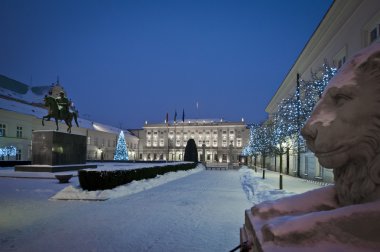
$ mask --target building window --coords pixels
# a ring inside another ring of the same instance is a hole
[[[228,141],[224,140],[222,142],[222,147],[227,147],[227,142]]]
[[[207,154],[207,160],[210,161],[211,159],[211,155],[209,154]]]
[[[17,138],[22,138],[22,127],[21,126],[17,126],[17,130],[16,135]]]
[[[379,35],[379,27],[380,25],[377,25],[376,27],[372,29],[369,33],[369,39],[370,43],[371,43],[378,39]]]
[[[16,155],[16,160],[21,160],[21,149],[18,149]]]
[[[153,160],[156,160],[157,159],[157,155],[158,154],[154,153],[153,158]]]
[[[158,140],[154,140],[153,143],[153,147],[157,147],[158,142],[156,141]]]
[[[151,145],[151,140],[147,140],[147,146],[150,147]]]
[[[217,147],[217,140],[213,140],[213,147]]]
[[[143,155],[140,153],[139,155],[139,159],[142,160],[143,159]]]
[[[201,140],[198,141],[198,146],[201,147],[203,143],[203,141]]]
[[[214,154],[214,161],[218,161],[218,155],[216,154]]]
[[[0,137],[5,137],[6,135],[6,125],[4,124],[0,124]]]
[[[161,146],[159,147],[163,147],[164,145],[164,139],[160,139],[159,145]]]
[[[237,147],[241,147],[242,145],[242,140],[239,138],[237,138],[237,142],[236,145]]]
[[[87,144],[90,145],[91,143],[91,137],[89,135],[87,138]]]
[[[227,161],[227,154],[223,154],[222,157],[222,161],[225,162]]]
[[[181,146],[181,141],[182,140],[178,139],[176,141],[176,146],[179,147]]]
[[[206,140],[206,146],[209,147],[210,147],[210,141],[208,140]]]

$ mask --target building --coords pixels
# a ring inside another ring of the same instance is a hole
[[[340,68],[345,62],[348,59],[361,49],[380,39],[380,1],[376,0],[335,0],[313,34],[274,95],[266,108],[269,117],[275,113],[281,101],[295,91],[297,83],[297,73],[303,80],[310,80],[312,72],[318,75],[323,64],[327,61],[330,65]],[[309,152],[301,153],[300,164],[301,176],[306,178],[323,180],[329,182],[333,182],[333,175],[331,170],[320,166],[313,153]],[[290,152],[287,156],[286,162],[290,167],[290,175],[295,175],[297,168],[297,153]],[[266,165],[272,169],[278,169],[279,157],[273,156]]]
[[[58,85],[53,85],[49,88],[40,88],[37,90],[44,90],[43,94],[38,94],[24,84],[18,82],[1,76],[0,81],[0,98],[0,160],[18,160],[27,161],[31,160],[32,134],[33,130],[55,130],[55,122],[51,121],[45,122],[45,126],[42,126],[42,117],[48,113],[46,108],[35,102],[37,100],[42,100],[44,95],[49,91],[58,92],[64,89]],[[84,135],[87,136],[87,160],[113,160],[115,150],[118,137],[121,129],[107,125],[80,118],[78,119],[79,127],[73,126],[72,130],[72,134]],[[129,159],[133,160],[136,155],[139,139],[128,131],[124,131],[125,138],[128,149]],[[67,126],[63,123],[59,123],[59,131],[66,132]],[[16,153],[10,154],[6,152],[11,146],[16,147]],[[30,98],[35,101],[30,103]],[[12,90],[6,88],[11,86]],[[8,96],[4,96],[5,92]]]
[[[139,160],[163,160],[174,161],[183,160],[186,144],[189,139],[194,139],[197,145],[198,155],[198,160],[202,160],[202,145],[205,144],[205,161],[209,163],[223,162],[239,163],[241,156],[242,149],[248,142],[249,130],[244,122],[229,122],[218,119],[196,119],[198,120],[189,119],[182,122],[178,122],[151,124],[146,123],[143,127],[143,129],[131,130],[132,133],[139,138],[139,145],[137,154]]]

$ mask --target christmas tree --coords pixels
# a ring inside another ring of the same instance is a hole
[[[117,144],[114,157],[114,160],[128,160],[128,152],[125,140],[123,131],[121,131],[119,135]]]

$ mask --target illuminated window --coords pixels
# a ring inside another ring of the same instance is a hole
[[[213,140],[213,147],[217,147],[217,140]]]
[[[222,147],[227,147],[227,142],[228,141],[224,140],[222,142]]]
[[[237,147],[241,147],[242,145],[242,139],[241,138],[237,138],[237,144],[236,142]]]

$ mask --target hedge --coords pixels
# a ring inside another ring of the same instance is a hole
[[[158,175],[162,175],[169,172],[173,172],[194,169],[198,163],[185,163],[187,164],[182,164],[162,166],[158,166],[146,168],[127,170],[103,171],[83,170],[79,170],[78,173],[79,182],[82,189],[90,191],[112,189],[118,186],[126,184],[131,182],[135,180],[138,180],[154,178]]]

